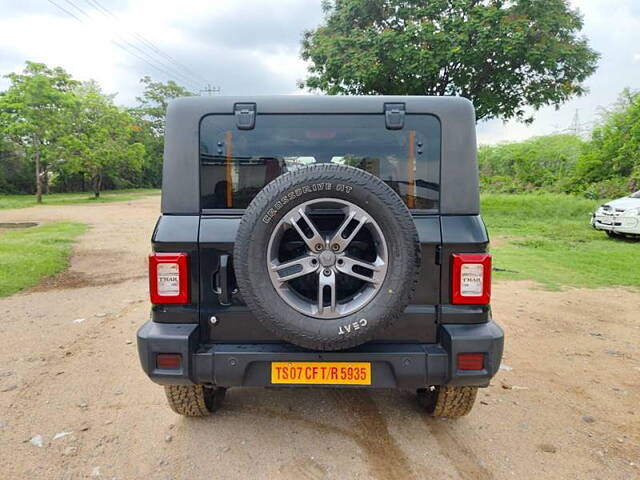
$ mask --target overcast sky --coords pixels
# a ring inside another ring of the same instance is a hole
[[[62,66],[78,79],[96,79],[108,93],[117,93],[117,103],[131,105],[140,91],[139,78],[146,74],[160,80],[175,79],[195,90],[204,89],[207,84],[220,87],[223,94],[283,94],[300,93],[295,81],[305,77],[306,67],[299,57],[301,32],[321,23],[320,0],[214,0],[0,0],[0,74],[21,70],[25,60],[43,62],[51,66]],[[529,126],[513,122],[490,121],[479,124],[479,142],[486,143],[517,140],[567,129],[578,111],[580,123],[596,120],[599,107],[612,103],[624,87],[640,88],[640,0],[570,0],[584,14],[584,34],[590,39],[592,47],[602,54],[598,71],[588,80],[589,94],[564,105],[559,111],[549,107],[538,112],[534,124]],[[0,89],[6,88],[8,84],[4,79],[0,81]]]

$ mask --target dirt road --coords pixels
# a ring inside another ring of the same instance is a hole
[[[472,414],[457,421],[431,420],[418,410],[412,392],[293,389],[231,389],[220,413],[204,420],[176,417],[166,406],[163,391],[144,376],[138,364],[134,332],[148,317],[145,255],[158,210],[157,197],[128,203],[38,208],[0,211],[0,222],[71,220],[89,223],[90,228],[77,245],[69,271],[35,288],[0,301],[0,477],[5,479],[124,478],[280,478],[303,479],[342,478],[408,479],[413,478],[593,478],[624,479],[640,477],[640,293],[620,290],[575,290],[548,293],[526,283],[500,283],[494,286],[494,317],[505,327],[507,338],[504,366],[490,388],[482,390]]]

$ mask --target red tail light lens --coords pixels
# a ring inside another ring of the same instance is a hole
[[[490,300],[491,282],[491,256],[485,253],[479,254],[465,254],[452,254],[452,293],[451,298],[452,304],[465,304],[484,305],[489,304]]]
[[[149,255],[149,273],[150,295],[151,303],[156,304],[184,304],[188,303],[188,257],[186,253],[153,253]]]
[[[480,370],[484,369],[484,353],[460,353],[457,357],[457,366],[458,370]]]
[[[181,368],[181,354],[157,354],[156,360],[156,364],[157,368],[162,369],[177,369]]]

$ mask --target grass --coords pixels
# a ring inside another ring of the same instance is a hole
[[[496,278],[527,279],[535,280],[550,289],[558,289],[563,286],[590,287],[621,286],[630,287],[640,287],[640,241],[609,238],[605,232],[594,230],[590,225],[590,215],[602,201],[595,201],[573,196],[557,194],[482,194],[482,215],[491,236],[494,267],[505,271],[494,272]]]
[[[67,268],[72,245],[78,236],[86,231],[86,225],[78,223],[64,222],[58,222],[30,228],[6,231],[0,234],[0,297],[8,296],[21,290],[36,285],[43,278],[60,272]]]
[[[90,204],[91,203],[102,203],[134,200],[141,197],[160,194],[160,190],[156,189],[124,189],[126,190],[105,191],[101,193],[100,197],[96,199],[93,194],[88,192],[70,193],[56,193],[42,196],[44,205]],[[35,195],[10,195],[0,194],[0,209],[7,209],[32,207],[37,205]]]

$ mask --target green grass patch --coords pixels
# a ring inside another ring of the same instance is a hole
[[[159,195],[160,189],[126,189],[124,190],[114,190],[102,192],[99,198],[96,199],[93,194],[88,192],[70,193],[56,193],[43,196],[43,205],[56,205],[79,204],[103,203],[135,200],[142,197],[154,195]],[[7,209],[32,207],[37,205],[35,195],[10,195],[0,194],[0,209]]]
[[[86,225],[78,223],[64,222],[58,222],[30,228],[11,230],[0,234],[0,297],[7,296],[29,287],[36,285],[43,278],[60,272],[67,268],[73,244],[77,237],[86,231]]]
[[[496,278],[525,279],[535,280],[550,289],[558,289],[564,286],[589,287],[624,286],[629,287],[640,287],[640,241],[609,238],[605,232],[594,230],[590,225],[590,216],[597,206],[606,202],[559,194],[483,194],[481,198],[483,218],[490,233],[494,266],[503,271],[494,272]]]

